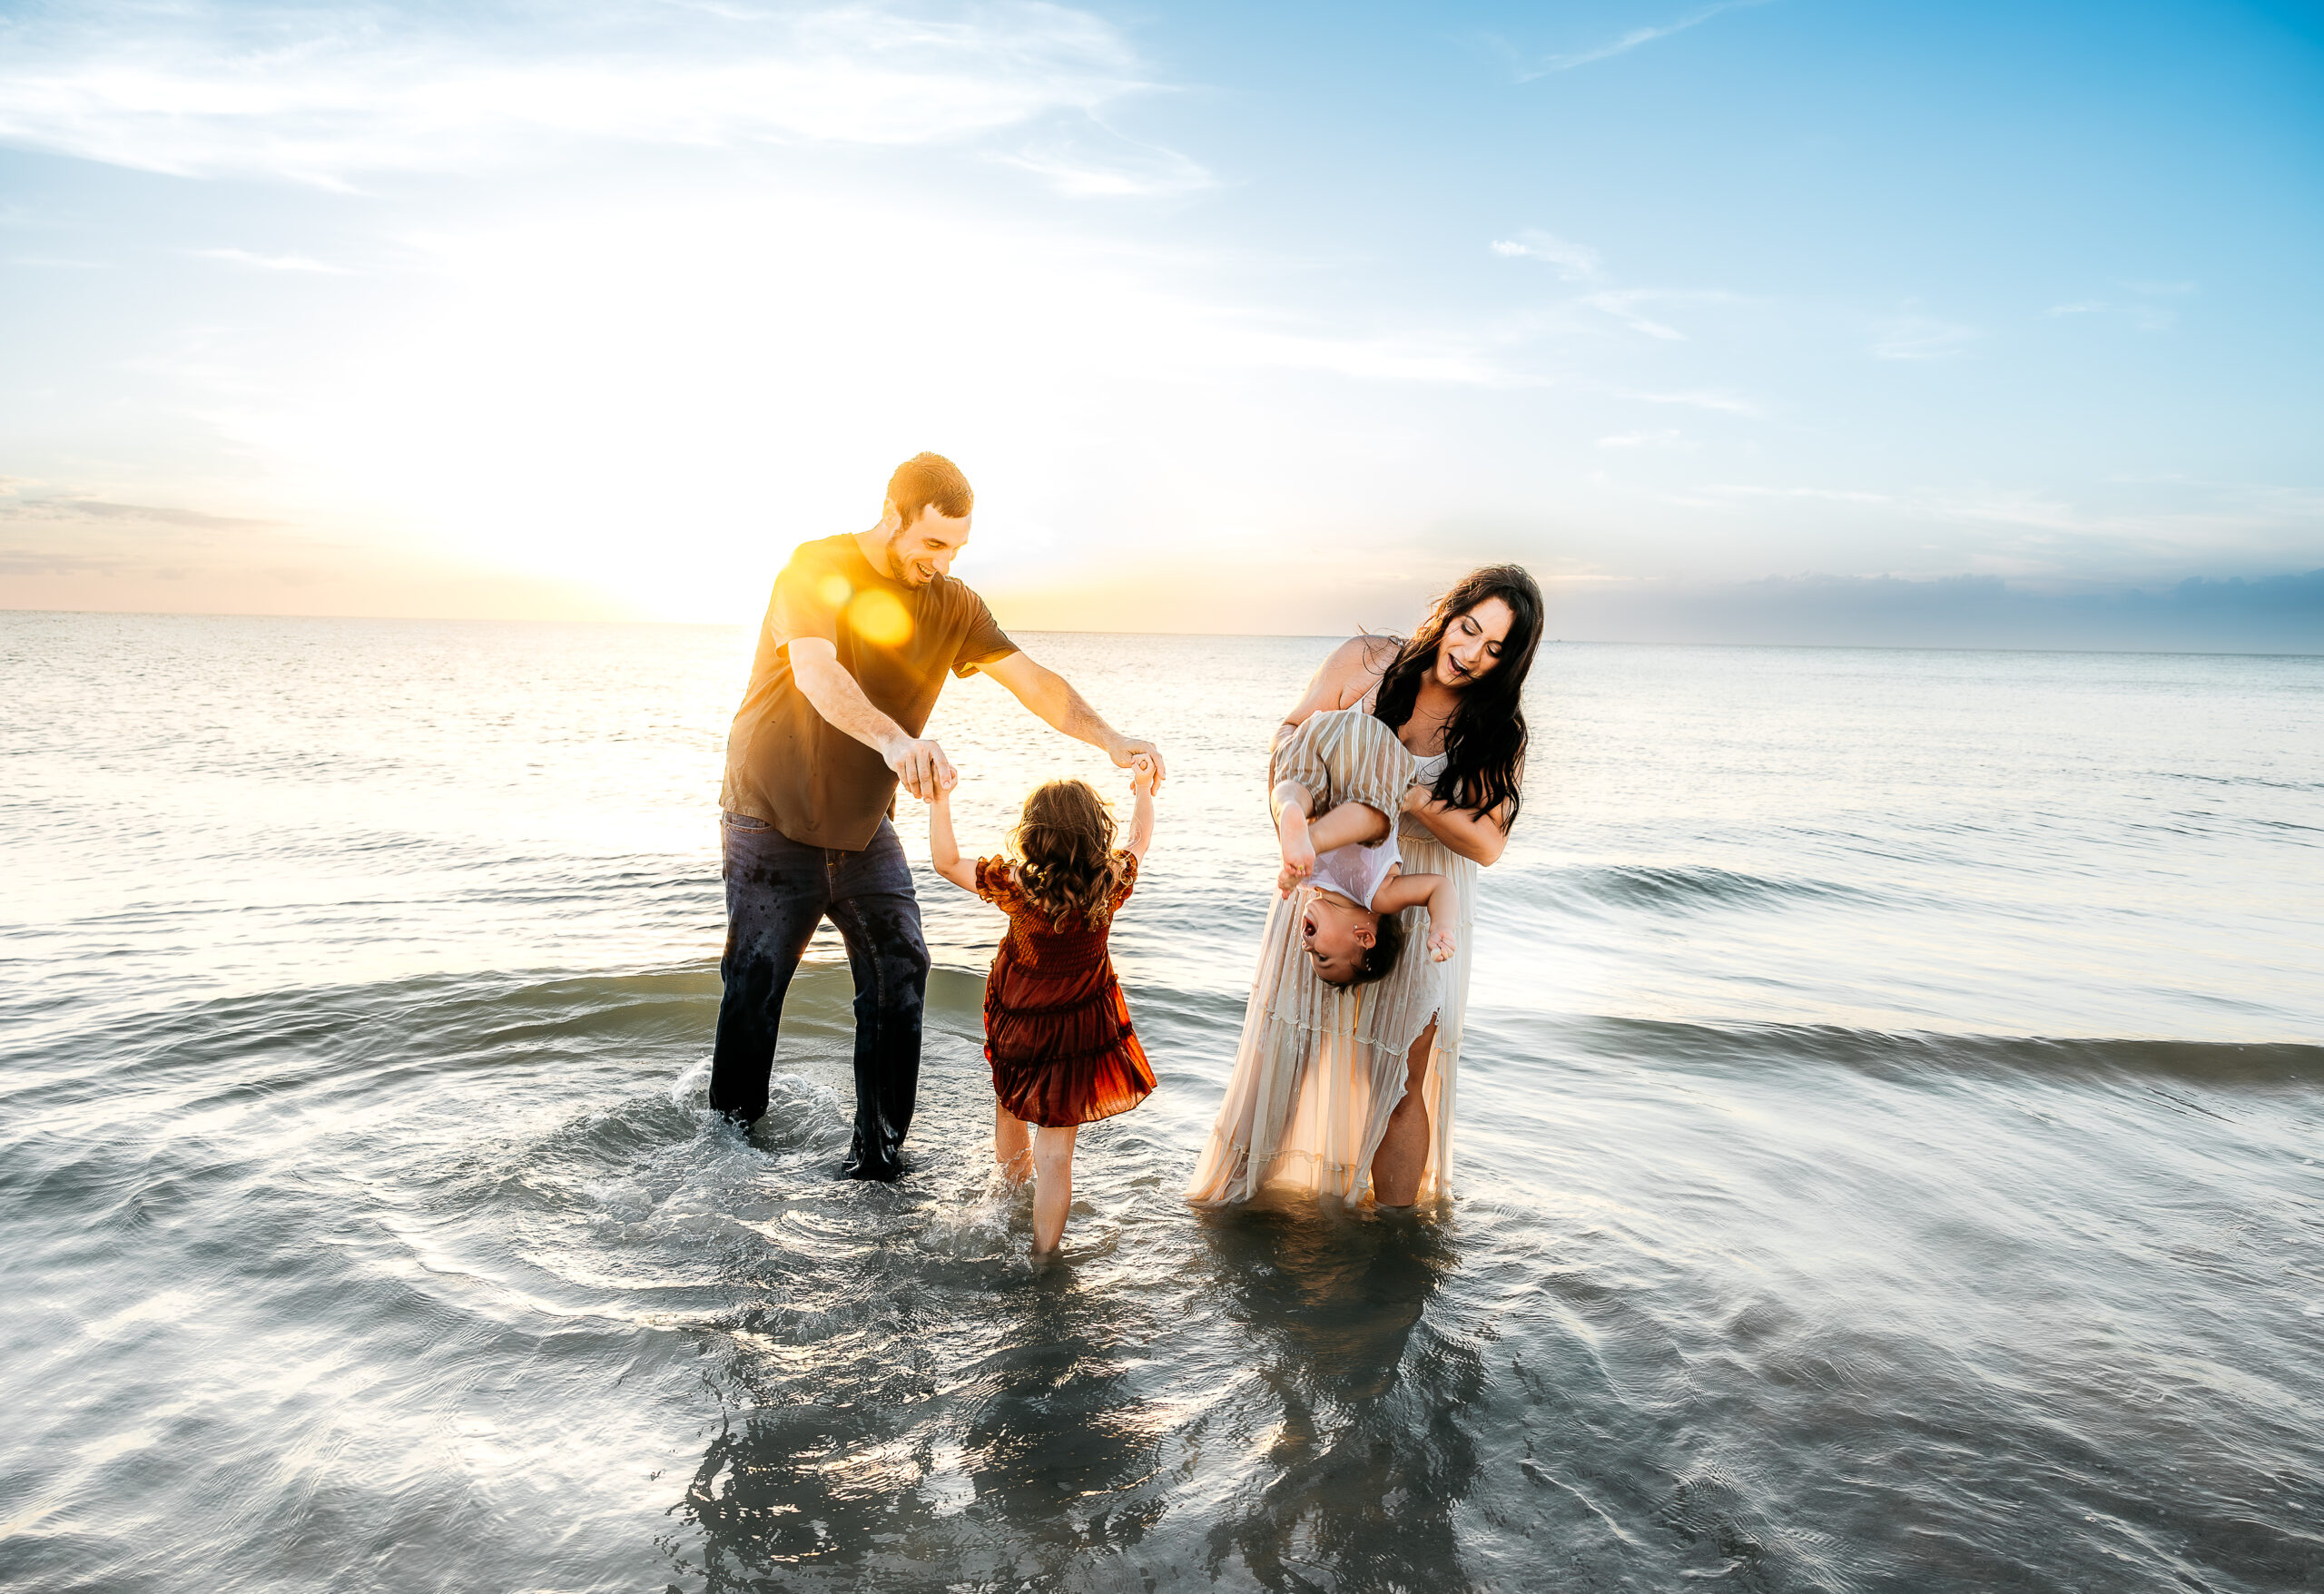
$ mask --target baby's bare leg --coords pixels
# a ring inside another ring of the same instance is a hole
[[[1342,803],[1308,822],[1307,836],[1315,851],[1319,853],[1353,844],[1371,845],[1386,840],[1392,831],[1389,819],[1379,809],[1351,802]]]

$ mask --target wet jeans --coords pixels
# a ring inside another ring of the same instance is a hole
[[[760,820],[726,812],[722,822],[728,933],[721,968],[723,987],[710,1087],[710,1105],[737,1120],[752,1122],[765,1112],[779,1024],[787,988],[819,921],[828,915],[846,945],[855,989],[855,1136],[848,1170],[863,1176],[891,1177],[913,1111],[920,1058],[925,983],[930,964],[909,866],[892,824],[883,820],[870,844],[859,852],[793,842]]]

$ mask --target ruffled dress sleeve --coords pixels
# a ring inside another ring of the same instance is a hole
[[[1005,857],[979,858],[975,866],[976,894],[1005,911],[1013,912],[1024,905],[1024,899],[1016,881],[1011,861]]]
[[[1116,849],[1114,859],[1120,870],[1120,876],[1108,902],[1108,912],[1118,909],[1131,894],[1135,887],[1139,865],[1137,857],[1125,849]]]

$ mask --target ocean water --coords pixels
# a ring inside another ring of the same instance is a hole
[[[1204,1215],[1178,1201],[1226,1070],[1273,866],[1259,788],[1266,733],[1328,645],[1323,640],[1034,635],[1021,639],[1170,759],[1157,846],[1114,944],[1163,1085],[1141,1109],[1085,1133],[1064,1264],[1026,1265],[1027,1204],[991,1185],[977,1003],[996,918],[921,870],[936,976],[911,1175],[895,1187],[844,1184],[847,977],[828,938],[794,989],[770,1118],[746,1139],[703,1109],[717,984],[716,775],[750,639],[736,630],[0,615],[0,1582],[21,1590],[1231,1589],[2297,1590],[2324,1582],[2324,659],[1545,645],[1531,697],[1537,747],[1517,836],[1483,881],[1451,1206],[1413,1219],[1310,1206]],[[1023,790],[1052,772],[1121,778],[979,680],[950,686],[935,725],[963,772],[963,842],[993,851]]]

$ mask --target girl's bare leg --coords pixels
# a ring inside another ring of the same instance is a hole
[[[1013,1184],[1021,1184],[1031,1173],[1029,1127],[1013,1115],[996,1099],[995,1112],[994,1151],[996,1161]]]
[[[1433,1019],[1408,1053],[1406,1091],[1394,1108],[1372,1162],[1374,1197],[1379,1206],[1407,1206],[1415,1202],[1427,1159],[1431,1126],[1423,1091],[1437,1033],[1437,1022]]]
[[[1036,1182],[1033,1208],[1032,1254],[1039,1257],[1056,1252],[1060,1243],[1070,1203],[1072,1189],[1072,1158],[1078,1126],[1059,1127],[1040,1127],[1035,1129],[1032,1154]]]

